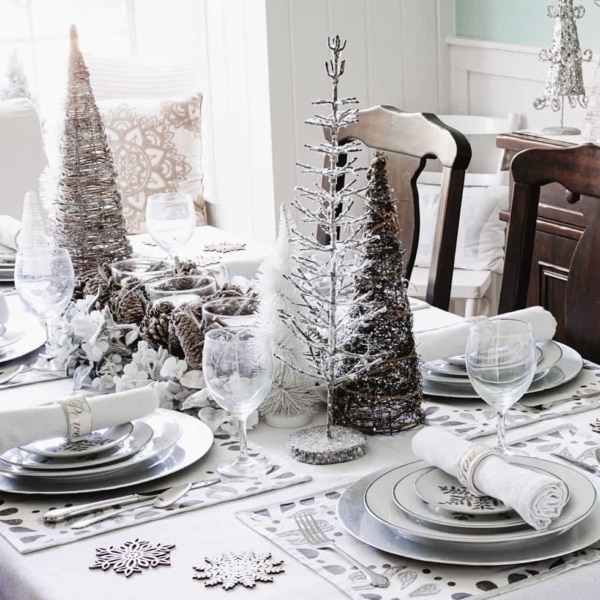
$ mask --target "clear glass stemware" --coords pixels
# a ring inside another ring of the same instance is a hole
[[[44,324],[48,343],[52,344],[54,340],[54,322],[60,316],[71,300],[74,288],[75,276],[70,256],[67,250],[55,247],[23,248],[17,252],[15,263],[15,288],[21,300],[40,320]]]
[[[535,372],[536,363],[535,340],[531,325],[523,321],[508,319],[494,319],[479,322],[473,325],[469,332],[466,355],[466,367],[471,384],[480,397],[496,411],[498,418],[497,430],[498,438],[496,450],[504,454],[514,453],[507,448],[505,440],[505,423],[507,410],[519,400],[530,386]]]
[[[265,398],[272,384],[273,372],[272,351],[269,336],[255,327],[228,327],[209,330],[205,336],[202,361],[204,377],[211,396],[221,407],[239,420],[239,454],[234,460],[218,465],[217,471],[224,475],[238,477],[258,477],[269,472],[273,468],[265,457],[249,456],[247,446],[246,421],[251,412],[257,408]]]
[[[192,196],[184,193],[175,192],[173,193],[163,193],[152,195],[148,198],[146,208],[146,225],[149,233],[156,244],[168,254],[172,266],[174,267],[176,254],[192,237],[196,221],[196,216]]]

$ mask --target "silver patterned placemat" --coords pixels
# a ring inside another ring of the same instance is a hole
[[[254,495],[308,481],[310,477],[298,471],[295,464],[291,465],[279,457],[273,456],[254,445],[249,445],[249,452],[259,452],[269,457],[275,468],[264,478],[249,480],[238,480],[223,478],[222,482],[212,486],[191,491],[178,503],[168,509],[159,509],[147,506],[131,510],[114,518],[93,525],[87,529],[74,530],[69,527],[77,518],[54,524],[44,522],[42,516],[49,508],[58,508],[126,494],[132,490],[116,490],[108,494],[49,496],[29,496],[0,493],[0,532],[20,553],[28,553],[145,522],[161,519],[172,515],[199,509],[216,504]],[[190,482],[214,477],[216,464],[235,457],[239,443],[226,436],[216,438],[211,452],[196,465],[188,468],[185,472]],[[157,479],[151,486],[155,488],[165,487],[165,483]]]
[[[576,379],[553,390],[548,390],[531,396],[539,396],[540,405],[535,407],[518,404],[508,410],[506,418],[506,428],[511,429],[575,413],[588,411],[600,407],[600,367],[593,363],[586,362],[583,369]],[[427,424],[443,427],[462,437],[469,439],[496,433],[496,411],[480,400],[465,400],[450,398],[446,400],[429,397],[423,403]]]
[[[439,600],[460,600],[464,598],[490,597],[552,577],[569,570],[600,560],[600,543],[562,557],[521,565],[482,567],[465,567],[428,563],[383,553],[357,541],[345,531],[337,519],[336,510],[337,500],[346,487],[338,487],[280,503],[275,503],[236,514],[241,521],[326,579],[354,600],[393,600],[401,598],[433,597]],[[560,425],[534,438],[519,442],[516,446],[535,456],[548,457],[548,452],[556,452],[591,461],[594,449],[600,445],[600,436],[568,425]],[[315,549],[307,544],[295,524],[294,513],[310,511],[327,534],[358,559],[389,578],[392,584],[386,589],[375,588],[369,585],[363,575],[332,551]]]

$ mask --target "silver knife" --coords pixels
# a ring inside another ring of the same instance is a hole
[[[564,461],[596,475],[600,477],[600,468],[589,465],[581,461],[579,461],[570,457],[554,453],[550,453],[550,455],[556,458],[562,459]]]
[[[117,506],[124,506],[148,500],[152,500],[166,488],[157,491],[141,494],[135,493],[123,496],[61,509],[52,509],[46,512],[43,517],[44,521],[52,523],[60,522],[66,519]],[[212,478],[193,482],[190,490],[198,489],[204,487],[210,486],[220,482],[221,478]]]

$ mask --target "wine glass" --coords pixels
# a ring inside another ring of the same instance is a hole
[[[466,354],[466,368],[472,386],[484,401],[496,410],[498,418],[497,430],[498,442],[495,449],[502,454],[512,454],[505,444],[505,422],[506,410],[521,398],[531,384],[535,372],[536,362],[535,340],[531,325],[523,321],[511,319],[494,319],[480,321],[472,326],[469,331]]]
[[[54,322],[64,310],[71,300],[74,288],[75,276],[70,256],[67,250],[55,247],[38,247],[18,250],[15,261],[15,288],[21,300],[41,321],[44,325],[48,344],[52,345],[54,341]]]
[[[270,339],[264,331],[254,327],[226,327],[209,330],[205,336],[202,362],[204,378],[211,396],[221,407],[238,419],[239,429],[239,454],[234,460],[219,464],[216,470],[223,475],[248,478],[257,477],[267,473],[273,468],[265,457],[250,457],[247,450],[246,421],[251,412],[261,404],[271,387],[273,375],[273,363]]]
[[[156,244],[168,254],[172,266],[174,267],[176,252],[180,249],[189,241],[193,234],[196,222],[196,216],[191,194],[175,192],[173,193],[162,193],[149,196],[146,207],[146,225],[149,233]]]

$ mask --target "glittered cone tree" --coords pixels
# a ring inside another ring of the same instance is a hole
[[[589,49],[582,52],[579,41],[576,20],[580,18],[585,14],[584,6],[573,6],[573,0],[559,0],[557,5],[548,7],[548,16],[555,19],[553,41],[550,49],[543,49],[539,56],[542,61],[549,62],[548,74],[543,96],[536,98],[533,103],[534,108],[539,110],[549,106],[554,111],[561,111],[560,126],[545,128],[544,133],[559,135],[575,135],[581,133],[578,129],[570,127],[564,127],[564,105],[566,100],[573,109],[578,104],[585,108],[587,104],[582,73],[582,61],[590,61],[593,53]]]
[[[61,148],[62,167],[58,185],[55,216],[56,221],[55,238],[56,243],[69,251],[76,274],[94,269],[100,264],[131,256],[132,250],[127,237],[120,196],[116,183],[116,175],[104,128],[90,83],[88,70],[79,47],[76,29],[72,26],[68,87],[65,108],[65,117]]]
[[[362,323],[344,342],[344,349],[352,356],[360,356],[370,351],[382,356],[381,362],[359,376],[343,381],[338,387],[334,418],[337,423],[353,427],[365,433],[392,433],[420,425],[425,418],[421,408],[422,380],[413,332],[413,316],[410,309],[405,279],[403,275],[405,252],[399,237],[399,228],[395,202],[388,180],[385,154],[377,153],[367,174],[368,184],[366,195],[366,220],[363,226],[363,240],[357,262],[363,266],[354,276],[353,296],[348,319]],[[345,364],[352,365],[352,359]]]

